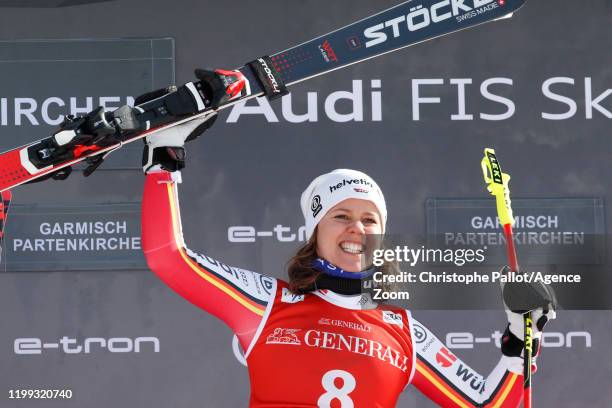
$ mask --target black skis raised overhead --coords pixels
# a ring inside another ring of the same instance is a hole
[[[319,75],[400,49],[487,22],[509,17],[524,4],[527,0],[411,0],[271,56],[262,57],[234,70],[196,70],[197,80],[178,87],[170,87],[150,93],[136,100],[136,107],[124,106],[112,112],[105,112],[101,107],[82,117],[68,117],[54,135],[30,144],[0,154],[0,192],[24,183],[51,178],[58,180],[68,177],[72,165],[85,160],[90,164],[84,174],[89,175],[100,165],[108,154],[126,144],[151,134],[188,121],[209,116],[240,101],[264,95],[272,99],[287,94],[286,87]]]

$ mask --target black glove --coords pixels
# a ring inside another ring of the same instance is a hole
[[[532,338],[532,352],[535,357],[539,352],[542,332],[548,321],[556,318],[557,299],[553,289],[548,285],[539,282],[535,283],[510,283],[502,284],[503,299],[509,323],[502,337],[501,348],[504,355],[517,357],[522,355],[524,344],[524,322],[523,315],[529,310],[532,314],[533,327]],[[502,274],[510,273],[510,268],[506,266],[501,270]]]

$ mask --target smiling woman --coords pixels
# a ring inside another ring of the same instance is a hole
[[[433,401],[445,407],[514,407],[519,405],[522,397],[522,315],[507,311],[509,322],[503,337],[501,359],[487,378],[479,375],[447,350],[442,342],[412,317],[408,310],[378,302],[363,286],[371,280],[375,270],[393,274],[391,264],[374,269],[372,253],[381,247],[380,240],[368,240],[368,236],[381,237],[386,233],[387,209],[383,194],[377,183],[366,174],[355,170],[339,169],[315,178],[302,194],[300,203],[305,222],[306,243],[288,263],[289,282],[227,265],[189,250],[183,241],[177,191],[185,156],[183,143],[198,134],[198,123],[176,126],[173,132],[148,136],[145,166],[146,177],[142,216],[143,249],[150,269],[179,294],[226,323],[236,334],[244,350],[251,383],[250,407],[393,407],[408,384],[412,384]],[[542,307],[534,308],[534,338],[538,339],[548,318],[554,318],[553,307],[543,300]],[[471,387],[456,366],[472,372],[478,388]],[[440,365],[440,354],[450,363]],[[538,346],[537,340],[532,345],[535,351]]]
[[[372,265],[372,255],[379,246],[381,236],[385,230],[387,212],[384,197],[378,185],[366,174],[358,171],[346,169],[338,169],[318,177],[306,188],[301,197],[301,208],[305,219],[307,242],[290,261],[288,269],[290,290],[295,293],[305,293],[320,289],[329,289],[341,294],[354,295],[361,292],[362,280],[371,277],[373,270],[368,270]],[[387,263],[378,269],[390,274],[395,272],[392,263]]]
[[[365,265],[369,265],[366,255],[371,259],[372,251],[365,251],[366,247],[365,236],[370,235],[378,235],[382,234],[381,218],[376,207],[372,202],[361,199],[349,198],[334,206],[323,218],[319,223],[317,234],[320,238],[317,243],[317,252],[324,258],[328,260],[333,264],[345,270],[355,272],[363,270]]]

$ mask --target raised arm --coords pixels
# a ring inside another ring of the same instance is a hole
[[[508,324],[501,340],[501,349],[502,355],[495,367],[486,378],[479,374],[449,351],[440,340],[423,325],[415,320],[412,328],[416,357],[416,373],[412,382],[416,387],[433,401],[444,407],[518,407],[523,398],[523,362],[524,338],[523,313],[530,309],[534,323],[532,330],[532,348],[534,357],[531,369],[535,372],[535,357],[539,353],[542,331],[549,320],[555,319],[557,302],[554,292],[549,286],[542,283],[526,283],[515,285],[504,284],[502,291]]]
[[[273,298],[276,280],[253,272],[231,267],[205,255],[197,254],[185,246],[182,233],[177,187],[181,177],[180,171],[185,165],[185,142],[195,139],[215,123],[216,113],[189,121],[154,133],[146,137],[146,143],[143,155],[143,170],[147,173],[142,203],[142,245],[149,268],[177,293],[197,306],[221,319],[236,333],[246,352],[268,306]],[[137,105],[168,95],[176,90],[166,88],[140,96],[136,100]],[[201,93],[189,91],[182,95],[186,103],[199,106],[204,104]]]
[[[198,254],[186,247],[182,235],[177,186],[180,181],[180,172],[171,172],[158,170],[149,172],[146,177],[142,206],[142,245],[149,268],[172,289],[190,302],[224,321],[237,335],[244,349],[247,349],[265,311],[267,304],[273,296],[276,280],[253,272],[228,266],[208,256]]]

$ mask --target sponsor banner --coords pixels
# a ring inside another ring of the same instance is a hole
[[[612,88],[606,88],[601,77],[581,76],[566,77],[552,73],[543,79],[533,77],[516,80],[500,72],[496,75],[483,78],[467,75],[459,77],[410,77],[408,86],[403,84],[397,89],[407,95],[400,103],[404,112],[403,121],[417,122],[433,119],[441,121],[464,122],[497,122],[515,119],[549,122],[577,120],[603,120],[612,118],[612,109],[609,102],[612,94]],[[345,79],[337,85],[343,89],[329,92],[297,90],[281,98],[281,103],[273,104],[263,98],[239,102],[231,108],[226,122],[235,123],[241,118],[251,116],[264,118],[268,123],[284,122],[290,124],[325,122],[346,123],[350,122],[369,123],[388,121],[389,109],[382,109],[389,97],[384,97],[393,86],[384,85],[391,81],[377,77]],[[319,46],[323,56],[327,61],[334,56],[333,51],[326,47],[330,43],[326,41]],[[534,99],[542,100],[537,109],[526,109]],[[297,106],[305,106],[302,113]],[[524,92],[517,95],[518,88]]]
[[[13,346],[13,352],[17,355],[39,355],[53,351],[65,354],[72,354],[109,353],[139,353],[143,351],[160,352],[160,343],[159,338],[151,336],[131,338],[127,337],[115,337],[111,338],[95,337],[86,337],[81,339],[64,335],[59,340],[47,341],[38,337],[18,338],[14,339]]]
[[[111,204],[64,206],[14,205],[11,210],[11,222],[7,224],[4,258],[7,271],[32,271],[105,270],[146,269],[146,264],[141,248],[140,203],[126,203],[124,204]]]
[[[227,238],[229,242],[238,243],[253,243],[264,240],[281,243],[296,242],[302,242],[306,241],[305,228],[303,225],[299,227],[286,226],[282,224],[277,224],[273,227],[259,229],[251,225],[232,225],[227,228]]]
[[[590,332],[583,330],[562,332],[545,330],[542,334],[541,341],[541,346],[545,348],[578,348],[587,349],[592,347],[592,336]],[[498,348],[501,348],[502,331],[496,330],[489,334],[482,333],[462,332],[450,332],[446,334],[445,341],[448,348],[457,349],[473,349],[480,344],[491,344]]]
[[[512,199],[515,222],[514,227],[514,239],[522,263],[536,265],[564,264],[601,265],[605,260],[605,243],[604,200],[600,198],[548,198],[544,199]],[[491,199],[447,199],[429,198],[426,203],[428,244],[429,248],[477,248],[485,252],[482,264],[501,265],[506,262],[506,249],[505,238],[496,216],[495,201]]]
[[[8,41],[0,43],[0,63],[3,73],[0,83],[0,127],[2,134],[0,141],[0,150],[7,150],[51,135],[62,121],[65,115],[83,115],[100,106],[112,110],[126,104],[133,104],[135,96],[174,83],[174,40],[170,38],[142,38],[101,40],[93,39]],[[140,152],[141,146],[127,146],[109,157],[102,169],[127,168],[139,168],[138,164],[133,159],[136,151]]]

